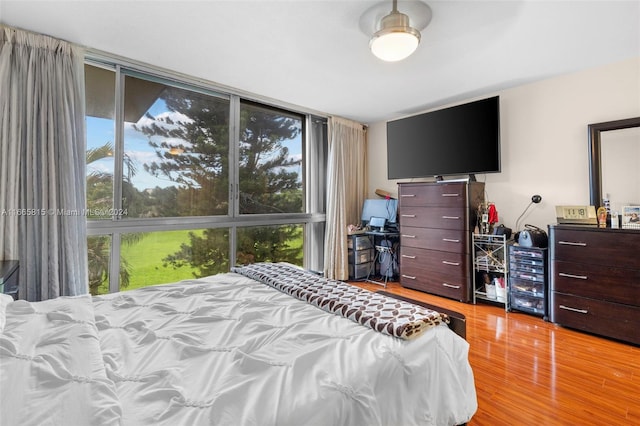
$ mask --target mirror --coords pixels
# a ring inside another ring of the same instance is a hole
[[[589,135],[590,181],[590,203],[596,207],[603,205],[603,199],[607,198],[611,204],[611,210],[620,212],[623,205],[640,205],[640,152],[640,116],[628,119],[592,124],[588,125]]]

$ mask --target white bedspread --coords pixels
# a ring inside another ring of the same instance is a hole
[[[0,336],[0,425],[293,425],[451,425],[467,422],[477,409],[473,375],[467,359],[468,343],[441,324],[412,340],[402,340],[379,333],[341,317],[328,313],[243,276],[231,273],[175,284],[163,285],[98,297],[61,298],[37,303],[24,302],[0,303],[6,322]]]

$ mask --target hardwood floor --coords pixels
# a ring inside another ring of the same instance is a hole
[[[468,425],[640,425],[640,347],[630,345],[561,327],[537,317],[517,312],[505,312],[503,308],[487,304],[467,304],[405,288],[396,283],[388,283],[387,291],[463,313],[467,320],[467,340],[470,345],[469,360],[474,372],[479,408]],[[380,285],[358,282],[351,283],[375,291],[383,289]]]

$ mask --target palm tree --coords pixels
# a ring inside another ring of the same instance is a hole
[[[111,237],[107,235],[89,236],[88,244],[89,288],[92,295],[107,293],[109,289],[109,271],[111,251]],[[108,209],[112,207],[113,189],[113,177],[112,173],[94,170],[87,175],[87,206],[92,209]],[[113,156],[113,146],[111,142],[107,142],[103,145],[86,151],[86,165],[90,164],[105,158]],[[121,256],[119,268],[120,288],[129,286],[131,276],[129,263]],[[139,242],[143,237],[143,233],[125,234],[123,242],[129,245]],[[128,164],[129,172],[133,175],[136,171],[132,164]]]

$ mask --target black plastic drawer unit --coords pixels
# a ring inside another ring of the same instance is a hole
[[[509,290],[510,306],[511,310],[516,310],[535,315],[541,316],[546,320],[548,316],[548,304],[547,299],[548,283],[548,271],[547,248],[525,247],[512,244],[509,248]]]

